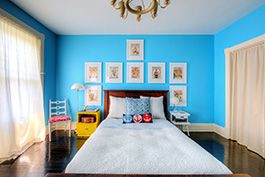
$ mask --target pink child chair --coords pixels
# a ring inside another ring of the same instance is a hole
[[[67,103],[65,98],[64,100],[60,101],[55,101],[49,100],[49,117],[50,117],[49,121],[48,125],[49,123],[48,129],[49,127],[49,141],[51,141],[51,130],[52,124],[59,123],[65,123],[65,131],[67,126],[68,128],[68,136],[71,137],[71,119],[68,115],[67,117]]]

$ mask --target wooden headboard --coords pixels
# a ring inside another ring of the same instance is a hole
[[[164,104],[164,110],[166,117],[167,115],[167,108],[168,94],[168,90],[104,90],[104,119],[106,118],[109,113],[110,101],[109,96],[119,97],[123,98],[127,97],[136,98],[140,98],[140,96],[156,97],[163,96],[164,98],[163,102]]]

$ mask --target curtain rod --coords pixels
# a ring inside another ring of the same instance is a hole
[[[229,48],[227,48],[225,49],[225,53],[227,53],[235,51],[241,49],[252,47],[258,45],[263,45],[261,44],[265,45],[265,34],[264,34],[260,36],[247,41],[242,43]]]
[[[232,51],[229,52],[233,52],[244,49],[251,48],[262,45],[265,46],[265,42],[263,41],[256,43],[251,45],[239,48]]]
[[[0,8],[0,15],[1,15],[6,18],[10,20],[12,22],[19,26],[25,30],[29,32],[31,32],[35,35],[39,37],[41,40],[45,40],[45,35],[42,33],[41,33],[30,26],[26,24],[26,23],[17,18],[6,11],[4,9]]]

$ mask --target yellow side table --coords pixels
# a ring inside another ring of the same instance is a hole
[[[100,121],[101,113],[99,109],[98,111],[94,112],[78,112],[77,119],[77,136],[80,137],[87,137],[91,136],[98,126]],[[82,122],[82,118],[84,117],[93,117],[95,118],[95,122],[91,123],[86,123]]]

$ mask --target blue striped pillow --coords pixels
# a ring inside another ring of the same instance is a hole
[[[125,99],[126,103],[126,113],[127,115],[144,114],[150,113],[150,98],[127,98]]]

